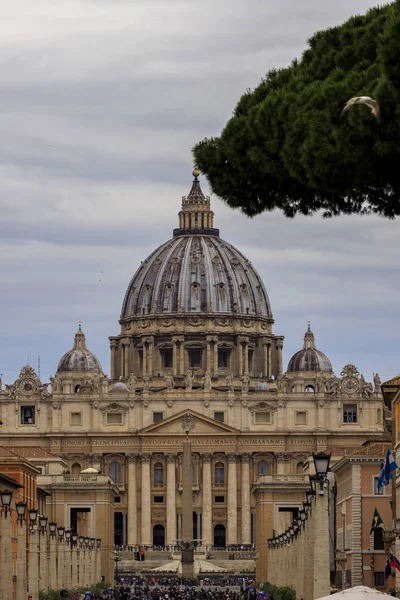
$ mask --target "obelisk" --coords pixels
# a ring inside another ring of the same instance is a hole
[[[184,416],[185,422],[185,427],[186,437],[183,444],[182,496],[182,553],[181,557],[182,569],[181,578],[193,579],[194,575],[194,554],[193,531],[193,512],[192,489],[192,469],[191,442],[189,438],[190,426],[193,417],[188,414]]]

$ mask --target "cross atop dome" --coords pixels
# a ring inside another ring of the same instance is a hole
[[[204,195],[200,185],[199,179],[200,171],[195,168],[192,173],[194,177],[190,191],[188,195],[182,197],[182,208],[179,214],[179,228],[174,230],[174,237],[182,235],[191,235],[195,234],[219,236],[219,230],[213,227],[214,214],[211,210],[210,205],[210,197]]]

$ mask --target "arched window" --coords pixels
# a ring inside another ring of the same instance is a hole
[[[224,478],[225,480],[224,473],[225,469],[224,468],[224,464],[218,461],[215,465],[215,483],[218,484],[223,484],[225,483]]]
[[[305,392],[312,393],[314,393],[315,390],[313,385],[307,385],[305,389]]]
[[[80,385],[76,385],[74,389],[75,394],[76,393],[79,393],[80,391],[80,387],[81,387]]]
[[[71,469],[71,474],[74,476],[78,476],[80,473],[82,469],[80,464],[78,463],[73,463]]]
[[[164,471],[163,464],[161,463],[156,463],[154,466],[154,484],[157,485],[161,485],[164,483],[163,478]]]
[[[296,473],[299,474],[304,474],[303,467],[303,462],[298,462],[296,466]]]
[[[115,461],[114,461],[110,463],[109,470],[109,474],[112,480],[116,483],[121,483],[121,466],[119,462]]]
[[[260,460],[262,461],[259,461],[257,466],[258,472],[258,476],[263,475],[268,473],[269,467],[268,463],[264,460]]]
[[[383,529],[379,527],[374,530],[374,550],[384,550],[383,533]]]

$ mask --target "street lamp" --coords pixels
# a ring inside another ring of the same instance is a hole
[[[59,541],[62,541],[64,537],[65,529],[63,526],[59,526],[57,529],[59,538]]]
[[[43,536],[45,533],[46,528],[48,519],[48,518],[49,517],[41,515],[43,516],[40,516],[39,521],[41,529],[41,532]]]
[[[321,452],[317,454],[313,454],[313,458],[315,469],[316,474],[319,479],[323,478],[324,479],[326,478],[329,468],[330,460],[332,455]]]
[[[327,478],[327,473],[328,473],[331,456],[332,455],[321,452],[317,454],[313,454],[313,457],[316,474],[313,478],[315,483],[314,486],[314,492],[317,483],[318,485],[318,492],[320,496],[324,496],[324,484],[329,482]],[[310,476],[310,482],[312,479]]]
[[[72,540],[72,544],[75,545],[77,544],[78,539],[78,535],[76,534],[72,534],[71,538]]]
[[[101,539],[99,538],[96,539],[97,547],[99,550],[101,546]]]
[[[52,539],[53,537],[54,539],[57,527],[57,526],[56,522],[50,522],[49,525],[50,533]]]
[[[31,533],[33,530],[37,519],[38,513],[37,509],[31,509],[27,512],[29,512],[30,525]]]
[[[11,491],[2,491],[0,495],[1,495],[1,500],[4,511],[5,516],[7,516],[8,512],[11,510],[10,507],[12,499],[13,492]]]
[[[17,504],[16,502],[16,507],[18,518],[20,525],[23,523],[26,511],[27,505],[26,503],[22,502],[18,502]]]

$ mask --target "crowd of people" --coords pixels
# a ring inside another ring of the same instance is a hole
[[[94,595],[92,600],[255,600],[254,581],[246,580],[242,578],[233,576],[226,578],[218,578],[199,580],[187,580],[174,577],[122,578],[117,582],[116,587]]]

